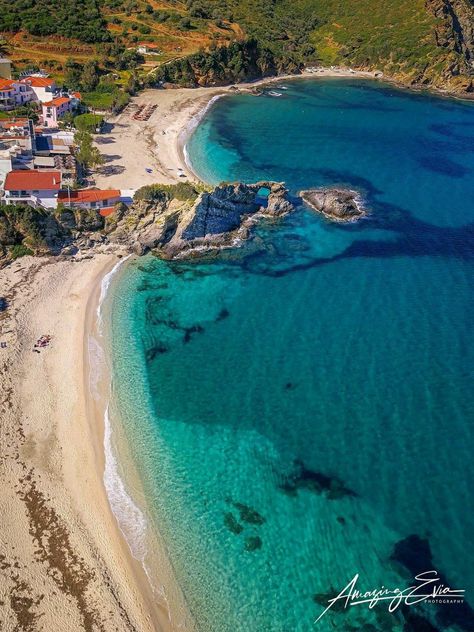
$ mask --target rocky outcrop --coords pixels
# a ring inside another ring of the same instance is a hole
[[[438,46],[451,50],[460,55],[460,62],[450,69],[453,74],[465,73],[469,75],[474,75],[474,3],[470,0],[426,0],[426,6],[437,19],[437,24],[435,28],[435,38]]]
[[[367,211],[364,207],[359,193],[348,189],[332,188],[320,188],[301,191],[300,195],[302,199],[309,207],[325,216],[328,220],[339,222],[353,222],[367,215]]]
[[[128,207],[124,204],[117,204],[114,213],[105,219],[94,210],[60,208],[55,213],[22,205],[0,207],[0,258],[7,263],[12,246],[24,245],[32,250],[34,254],[70,254],[79,251],[101,250],[131,252],[141,255],[153,250],[165,258],[192,256],[234,245],[249,236],[251,227],[262,217],[276,217],[294,210],[287,191],[283,183],[265,181],[252,184],[233,183],[219,185],[212,190],[200,193],[190,186],[185,195],[178,184],[175,191],[172,186],[164,185],[161,190],[159,185]]]
[[[106,230],[110,242],[125,245],[136,254],[142,254],[150,250],[158,251],[161,256],[169,258],[186,256],[230,246],[237,240],[248,237],[250,227],[261,216],[278,216],[293,210],[293,205],[288,198],[288,192],[283,183],[265,182],[250,184],[235,183],[218,185],[213,191],[201,193],[194,203],[165,198],[153,201],[137,201],[127,210],[122,212],[120,219],[113,219],[107,223]],[[268,196],[259,197],[258,193],[263,189],[268,190]]]

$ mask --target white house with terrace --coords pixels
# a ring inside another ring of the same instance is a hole
[[[32,94],[31,100],[37,101],[43,103],[50,101],[55,96],[59,89],[54,80],[47,77],[30,76],[20,79],[21,83],[29,87]]]
[[[53,209],[57,208],[58,198],[58,194],[61,187],[61,173],[58,171],[14,170],[7,174],[3,185],[4,193],[2,201],[6,204],[13,204],[24,203],[34,207],[43,207],[47,209]]]

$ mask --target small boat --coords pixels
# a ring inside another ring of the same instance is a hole
[[[281,97],[282,95],[283,94],[275,91],[270,91],[267,93],[269,96],[276,97]]]
[[[279,88],[277,89],[284,90],[288,90],[288,87],[283,85],[279,85],[275,87]]]

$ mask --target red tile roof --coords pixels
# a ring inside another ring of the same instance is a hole
[[[59,190],[61,182],[61,175],[59,171],[19,170],[8,172],[5,180],[4,189],[8,191],[19,191],[23,190],[27,191],[38,190]]]
[[[51,107],[58,107],[66,103],[70,102],[70,99],[66,97],[58,97],[56,98],[55,98],[51,101],[43,103],[44,106]]]
[[[34,77],[30,76],[23,79],[22,78],[22,82],[26,83],[32,86],[33,87],[49,87],[53,85],[55,83],[53,79],[41,77]]]
[[[99,210],[99,214],[104,217],[107,217],[114,213],[115,209],[115,207],[104,207],[106,208],[102,208]]]
[[[22,128],[28,125],[28,119],[17,119],[13,120],[9,119],[3,119],[5,120],[0,119],[0,129]]]
[[[0,78],[0,90],[3,91],[9,91],[14,90],[14,83],[16,83],[12,80]]]
[[[75,91],[71,93],[71,96],[75,97],[77,99],[81,100],[82,98],[82,94],[80,92],[76,91]]]
[[[58,195],[58,199],[64,202],[69,202],[76,204],[96,202],[113,199],[114,198],[119,198],[121,194],[121,190],[110,190],[88,189],[82,190],[60,191]]]

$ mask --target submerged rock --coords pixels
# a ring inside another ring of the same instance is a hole
[[[436,566],[433,562],[431,548],[428,539],[422,538],[416,534],[412,534],[395,544],[391,559],[397,562],[407,569],[411,577],[415,577],[420,574],[436,570]],[[433,603],[436,607],[436,624],[443,628],[451,626],[456,626],[461,630],[468,632],[474,631],[474,610],[467,601],[460,601],[454,598],[451,603]],[[442,572],[438,571],[439,585],[449,586],[454,589],[462,588],[458,586],[452,586]],[[429,631],[438,629],[436,627],[424,628]],[[416,629],[411,626],[407,630]]]
[[[348,189],[336,188],[323,188],[300,191],[301,199],[310,207],[323,215],[330,220],[338,222],[353,222],[367,215],[367,211],[364,207],[359,193]]]

